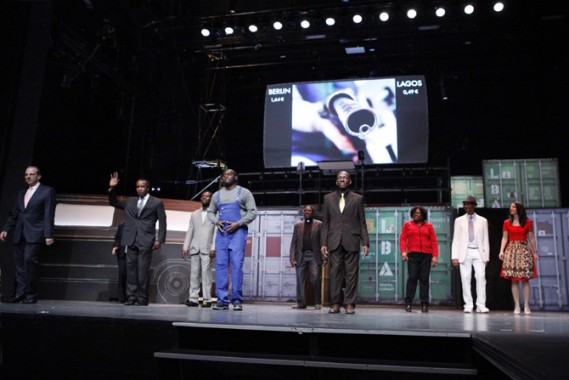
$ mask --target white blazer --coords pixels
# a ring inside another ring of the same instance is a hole
[[[458,259],[458,261],[462,263],[466,259],[469,244],[468,221],[468,213],[455,219],[454,226],[454,232],[452,244],[452,259]],[[488,226],[487,219],[475,213],[474,224],[474,228],[475,238],[479,253],[482,259],[485,263],[489,261],[489,249]]]

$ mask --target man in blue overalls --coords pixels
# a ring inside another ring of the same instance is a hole
[[[243,264],[248,232],[247,225],[253,221],[257,215],[255,200],[251,192],[247,189],[237,185],[238,176],[234,170],[228,169],[223,172],[221,180],[223,187],[213,195],[208,211],[208,219],[217,226],[215,248],[216,246],[216,295],[218,299],[213,308],[215,310],[227,310],[232,302],[234,311],[242,311]],[[229,283],[229,266],[231,266],[231,277],[232,289],[230,300],[228,291]]]

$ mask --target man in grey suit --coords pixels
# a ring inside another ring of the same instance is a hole
[[[207,212],[211,199],[212,194],[208,191],[204,191],[201,195],[200,200],[202,208],[191,213],[191,215],[188,228],[183,245],[181,256],[185,259],[190,255],[190,280],[189,299],[184,303],[189,307],[195,307],[199,306],[198,299],[199,299],[200,279],[202,284],[203,302],[201,307],[211,307],[212,269],[213,259],[215,256],[215,242],[213,237],[215,226],[207,216]]]
[[[16,291],[10,302],[15,303],[33,304],[37,302],[38,294],[39,270],[39,255],[44,243],[48,246],[54,244],[54,220],[56,199],[54,189],[40,183],[41,173],[37,166],[28,166],[25,171],[25,178],[28,188],[18,193],[15,206],[11,211],[0,235],[0,240],[4,242],[9,232],[13,232],[14,254],[14,259],[16,270]]]
[[[111,176],[109,183],[109,204],[124,211],[124,226],[121,241],[121,245],[126,247],[127,259],[127,299],[124,305],[148,306],[149,292],[150,268],[153,250],[157,250],[165,242],[167,226],[165,208],[161,200],[149,194],[150,184],[148,180],[143,178],[137,180],[136,185],[137,197],[131,197],[124,201],[117,199],[115,188],[119,181],[118,173],[114,172]],[[158,237],[156,241],[156,221],[159,221]]]
[[[341,171],[337,174],[336,183],[338,190],[328,194],[324,198],[322,215],[323,221],[321,233],[321,251],[324,257],[330,260],[330,299],[332,306],[328,313],[335,314],[340,312],[340,305],[344,305],[347,314],[354,314],[357,295],[360,243],[364,257],[368,256],[369,248],[369,239],[365,217],[363,196],[352,192],[348,189],[352,182],[350,174],[345,171]],[[345,282],[345,290],[342,296],[342,287]]]
[[[305,309],[307,304],[305,290],[307,272],[314,290],[315,308],[317,310],[321,309],[321,283],[322,259],[320,250],[321,230],[322,223],[318,220],[313,219],[314,210],[311,205],[306,205],[303,210],[304,220],[299,222],[294,225],[293,233],[290,250],[290,257],[291,265],[296,268],[297,294],[297,303],[291,307],[294,309]]]

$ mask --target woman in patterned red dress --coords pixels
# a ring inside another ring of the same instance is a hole
[[[511,289],[515,305],[514,314],[520,314],[519,287],[519,283],[522,282],[524,305],[524,314],[528,315],[531,314],[529,303],[530,292],[529,279],[536,278],[537,274],[535,262],[538,258],[533,230],[533,224],[531,220],[527,218],[525,207],[520,202],[513,202],[510,207],[510,214],[509,219],[505,220],[503,226],[503,234],[499,256],[503,262],[502,266],[501,277],[511,280]]]

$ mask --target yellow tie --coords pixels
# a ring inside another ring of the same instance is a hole
[[[341,198],[339,202],[339,208],[341,213],[343,213],[343,212],[345,205],[345,200],[344,195],[345,194],[341,193]]]

